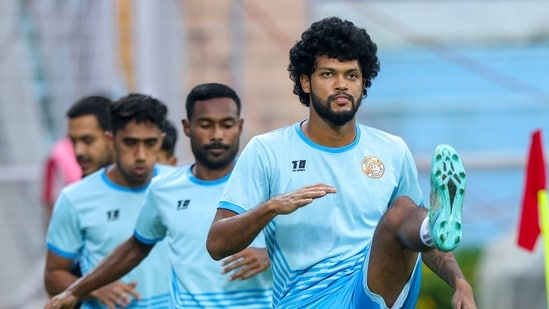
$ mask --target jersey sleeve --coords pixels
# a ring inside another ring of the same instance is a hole
[[[418,174],[416,165],[412,155],[408,147],[404,144],[404,156],[402,161],[401,170],[398,186],[395,193],[394,197],[401,196],[405,195],[411,198],[415,203],[419,205],[424,206],[422,194],[418,179]]]
[[[219,204],[219,208],[227,209],[238,213],[242,213],[269,199],[269,183],[268,179],[269,161],[266,150],[257,138],[252,138],[242,152],[223,191]]]
[[[84,236],[81,230],[77,212],[73,205],[70,201],[66,194],[62,191],[55,204],[51,219],[49,223],[46,239],[47,248],[54,253],[68,259],[75,259],[78,255],[83,245],[83,238]]]
[[[158,204],[156,201],[154,193],[154,187],[150,186],[146,191],[143,206],[138,217],[135,229],[134,236],[143,243],[152,245],[163,239],[166,235],[167,229],[162,220],[160,212],[158,208]]]

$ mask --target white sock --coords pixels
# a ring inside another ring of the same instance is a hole
[[[429,228],[429,219],[427,215],[422,222],[419,233],[420,233],[420,238],[423,243],[424,244],[429,247],[434,247],[434,243],[431,236]]]

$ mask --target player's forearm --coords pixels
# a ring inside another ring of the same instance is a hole
[[[453,288],[456,289],[457,281],[461,279],[465,279],[463,274],[454,256],[451,252],[444,252],[437,250],[433,250],[426,252],[422,253],[423,261],[429,268],[443,280]]]
[[[140,244],[133,236],[119,246],[89,273],[78,280],[67,289],[70,293],[80,299],[84,298],[93,291],[101,287],[117,280],[126,274],[139,264],[147,255],[152,247]]]
[[[46,290],[50,297],[60,293],[66,289],[79,278],[72,274],[67,270],[58,269],[54,270],[46,269],[44,278],[45,286]]]
[[[208,234],[207,247],[208,251],[213,258],[218,260],[239,252],[248,247],[266,225],[276,216],[276,212],[270,208],[269,201],[256,207],[245,213],[231,216],[223,215],[223,212],[228,213],[228,210],[220,210],[216,216]]]

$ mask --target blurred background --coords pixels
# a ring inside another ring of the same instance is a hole
[[[178,124],[184,116],[185,94],[197,83],[216,81],[226,83],[237,89],[242,99],[245,122],[243,145],[251,136],[303,119],[308,113],[293,94],[287,71],[289,49],[311,22],[333,14],[365,27],[378,46],[381,69],[358,113],[361,122],[404,137],[415,157],[424,193],[429,193],[428,171],[431,154],[437,144],[451,144],[462,155],[468,174],[468,187],[464,210],[464,240],[456,255],[468,279],[474,286],[479,308],[546,308],[541,241],[533,253],[518,249],[515,240],[524,180],[524,166],[532,131],[539,128],[549,136],[549,2],[545,0],[426,1],[292,0],[263,1],[243,0],[93,0],[0,0],[0,309],[41,308],[46,298],[43,290],[44,238],[43,206],[40,199],[45,159],[54,142],[66,134],[65,112],[79,97],[92,94],[103,94],[115,99],[130,92],[142,92],[159,98],[169,106],[169,118]],[[451,290],[426,270],[419,308],[449,308]],[[180,165],[193,162],[186,139],[181,135],[177,148]]]

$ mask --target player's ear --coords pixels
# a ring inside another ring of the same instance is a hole
[[[242,134],[244,122],[244,120],[245,119],[241,118],[239,120],[239,134]]]
[[[184,134],[188,137],[190,137],[190,132],[191,130],[190,125],[190,121],[187,119],[182,119],[183,130]]]
[[[300,77],[300,83],[302,90],[306,93],[310,93],[310,77],[304,74],[301,74]]]

